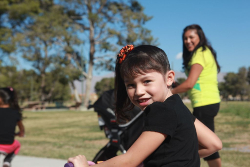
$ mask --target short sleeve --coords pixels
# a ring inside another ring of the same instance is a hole
[[[191,60],[189,64],[191,66],[195,64],[200,64],[204,69],[205,65],[205,61],[204,54],[202,50],[202,47],[201,47],[198,49],[197,50],[193,55]]]
[[[193,122],[195,122],[196,118],[193,114],[192,117]]]
[[[147,107],[145,110],[146,117],[145,120],[145,126],[143,130],[144,131],[153,131],[165,134],[172,137],[177,127],[177,116],[173,108],[169,107],[168,108],[166,104],[159,102],[155,102]]]

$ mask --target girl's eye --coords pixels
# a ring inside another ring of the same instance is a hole
[[[129,88],[133,88],[135,86],[132,84],[127,84],[126,87]]]
[[[145,84],[147,84],[151,82],[151,80],[148,80],[144,81]]]

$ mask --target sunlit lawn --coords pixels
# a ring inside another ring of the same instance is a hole
[[[99,149],[109,141],[105,137],[103,131],[100,131],[97,120],[97,116],[95,112],[91,111],[86,112],[74,111],[50,112],[46,112],[42,111],[40,112],[24,112],[25,120],[24,118],[24,123],[26,131],[26,135],[25,138],[17,138],[21,141],[22,147],[19,154],[23,155],[27,155],[41,157],[57,158],[62,159],[66,159],[71,156],[74,156],[80,154],[85,154],[88,159],[92,159]]]
[[[46,112],[45,111],[33,112],[24,111],[23,113],[25,118],[24,123],[26,130],[26,134],[25,138],[17,138],[22,144],[20,155],[27,155],[31,156],[55,158],[63,159],[80,154],[84,154],[91,161],[95,155],[108,141],[105,137],[104,132],[99,129],[96,112],[90,111],[85,112],[77,111],[68,111]],[[249,166],[250,162],[250,106],[250,102],[222,102],[220,111],[215,120],[216,134],[220,137],[223,142],[223,150],[220,152],[222,160],[222,166],[231,167],[238,167]],[[203,167],[207,166],[205,162],[201,160]]]

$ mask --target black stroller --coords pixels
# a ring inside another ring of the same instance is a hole
[[[128,113],[132,114],[129,116],[132,118],[129,122],[124,124],[120,124],[120,125],[116,123],[116,118],[114,112],[114,90],[105,91],[102,95],[93,105],[89,106],[89,108],[94,108],[95,112],[97,112],[99,125],[101,130],[104,130],[106,137],[109,138],[109,142],[99,151],[93,159],[92,161],[96,163],[98,162],[96,161],[104,161],[116,156],[118,151],[121,151],[122,153],[126,153],[126,152],[139,136],[141,134],[144,123],[143,118],[143,111],[136,107],[131,111]]]

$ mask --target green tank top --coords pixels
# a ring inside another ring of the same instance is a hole
[[[197,51],[193,54],[192,58],[189,63],[189,69],[190,69],[192,65],[196,64],[200,64],[203,68],[203,69],[196,83],[192,89],[188,91],[189,95],[190,100],[191,98],[192,106],[195,107],[204,106],[206,105],[218,103],[220,102],[220,97],[218,88],[217,73],[217,66],[213,55],[209,48],[206,48],[203,52],[201,47],[197,49]],[[189,70],[188,71],[189,74]]]

